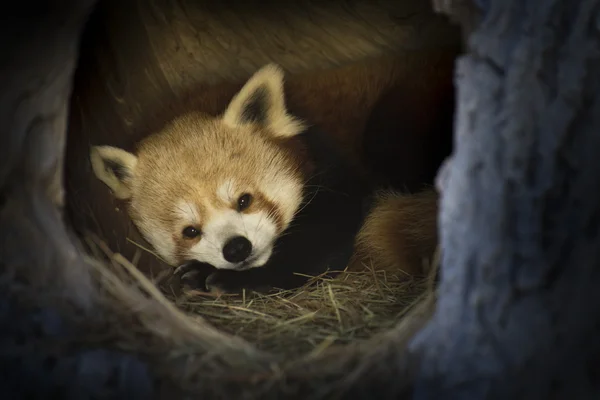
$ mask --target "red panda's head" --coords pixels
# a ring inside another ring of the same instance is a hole
[[[91,161],[95,175],[111,189],[116,197],[130,200],[129,213],[134,223],[160,256],[173,265],[192,260],[209,263],[217,268],[242,270],[264,265],[272,254],[274,242],[290,224],[302,201],[304,178],[298,161],[284,144],[305,129],[303,123],[290,115],[285,106],[283,86],[283,72],[273,64],[264,67],[254,74],[234,97],[224,113],[216,118],[197,113],[186,114],[175,119],[161,131],[150,136],[141,142],[135,154],[111,146],[94,146],[91,151]]]

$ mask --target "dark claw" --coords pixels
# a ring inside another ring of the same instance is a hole
[[[202,271],[194,270],[190,270],[181,275],[180,280],[180,284],[182,289],[191,290],[197,290],[208,291],[205,276]]]
[[[188,272],[196,268],[198,263],[193,261],[189,261],[182,264],[176,268],[173,275],[177,277],[181,277]]]
[[[189,261],[182,264],[176,268],[173,275],[173,279],[177,281],[182,289],[208,291],[206,280],[208,276],[215,272],[215,268],[207,264],[201,263],[194,261]]]

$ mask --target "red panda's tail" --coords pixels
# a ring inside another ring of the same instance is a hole
[[[356,254],[358,259],[373,266],[377,270],[401,272],[411,275],[425,275],[436,251],[438,235],[437,230],[438,196],[434,190],[429,189],[420,193],[405,195],[394,192],[380,192],[357,237],[356,244]]]

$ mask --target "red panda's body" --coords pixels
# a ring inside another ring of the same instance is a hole
[[[347,125],[335,126],[326,119],[340,120],[336,113],[348,108],[373,107],[382,89],[390,86],[390,80],[399,79],[397,64],[382,62],[379,73],[372,77],[373,70],[362,70],[360,65],[340,76],[353,76],[359,93],[350,93],[353,86],[334,81],[335,71],[312,79],[314,86],[339,85],[339,93],[330,88],[331,100],[321,96],[313,88],[296,86],[293,79],[285,86],[289,94],[286,101],[282,71],[274,65],[266,66],[254,74],[223,109],[210,115],[191,111],[181,113],[141,142],[135,154],[114,147],[98,146],[92,150],[92,164],[97,177],[110,187],[118,198],[130,200],[129,214],[137,227],[163,259],[175,267],[190,261],[209,264],[218,270],[211,280],[211,286],[235,290],[265,286],[288,287],[300,284],[294,273],[317,274],[328,268],[338,270],[345,268],[352,256],[357,233],[356,259],[373,261],[376,267],[402,269],[409,273],[420,273],[416,260],[434,253],[437,232],[435,224],[437,199],[434,193],[416,196],[395,194],[372,200],[372,189],[365,180],[368,169],[360,151],[367,114],[359,115]],[[315,113],[323,117],[319,122],[296,117]],[[429,103],[436,96],[427,95]]]

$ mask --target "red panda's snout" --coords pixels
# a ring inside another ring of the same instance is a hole
[[[259,207],[259,200],[255,199],[253,206],[243,210],[238,207],[217,207],[217,204],[206,203],[202,206],[198,205],[198,201],[179,200],[175,208],[176,218],[173,225],[173,239],[177,255],[176,260],[177,264],[193,261],[209,264],[218,269],[243,270],[263,266],[269,259],[273,251],[273,245],[282,232],[280,220],[272,210]],[[194,226],[198,227],[193,231],[199,233],[192,237],[186,236]]]
[[[134,195],[132,199],[133,220],[140,231],[161,257],[174,266],[194,261],[210,265],[218,269],[243,270],[264,266],[272,256],[275,244],[287,229],[300,206],[302,197],[302,181],[292,175],[273,175],[275,182],[263,181],[252,184],[249,178],[236,178],[230,177],[209,181],[205,175],[197,179],[168,180],[168,189],[160,186],[160,191],[152,188],[151,193],[160,193],[162,196]]]

